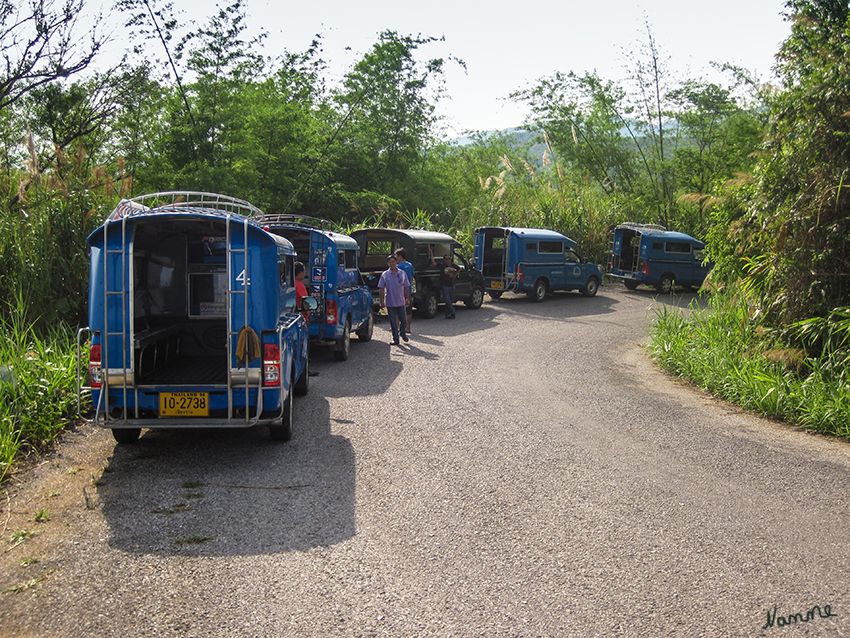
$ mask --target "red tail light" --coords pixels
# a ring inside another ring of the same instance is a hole
[[[93,387],[102,387],[102,368],[101,364],[102,360],[101,349],[101,345],[97,344],[90,347],[88,372],[89,374],[90,385]]]
[[[275,386],[280,384],[281,374],[281,360],[280,350],[277,344],[269,343],[263,344],[263,360],[264,385],[269,386]]]
[[[516,271],[516,275],[519,282],[522,283],[524,279],[524,276],[523,271],[521,266],[518,266]]]
[[[337,304],[335,300],[331,299],[327,299],[325,303],[326,313],[326,324],[337,324]]]
[[[643,275],[648,275],[649,273],[648,263],[644,263],[641,269]]]

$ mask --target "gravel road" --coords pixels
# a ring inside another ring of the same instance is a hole
[[[561,293],[538,305],[510,294],[475,311],[460,307],[455,321],[415,319],[411,344],[391,348],[387,324],[378,324],[372,343],[353,343],[350,360],[336,363],[328,353],[315,355],[309,396],[297,399],[293,441],[273,443],[264,430],[144,431],[138,445],[116,446],[108,432],[84,426],[71,433],[34,468],[18,474],[0,503],[3,537],[36,532],[18,544],[3,540],[0,575],[0,637],[94,637],[543,636],[850,636],[850,445],[747,415],[657,371],[644,352],[655,294],[608,285],[594,299]],[[686,295],[665,302],[686,305],[694,295]]]

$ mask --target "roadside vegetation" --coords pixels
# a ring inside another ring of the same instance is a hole
[[[776,77],[767,82],[747,70],[717,62],[717,80],[674,77],[648,23],[637,38],[620,80],[564,69],[510,96],[527,108],[527,119],[517,131],[471,132],[463,143],[447,141],[434,107],[447,96],[442,74],[457,58],[428,56],[436,38],[385,31],[337,85],[327,85],[320,35],[306,50],[271,59],[263,56],[263,41],[245,36],[246,0],[216,6],[203,25],[176,18],[172,4],[151,0],[118,0],[116,7],[133,50],[109,67],[93,67],[103,45],[102,23],[81,32],[76,16],[84,10],[83,0],[70,0],[60,11],[51,0],[36,0],[0,14],[5,64],[0,79],[0,364],[15,380],[0,384],[0,481],[18,455],[37,449],[74,416],[74,331],[87,323],[87,236],[119,199],[162,190],[213,191],[244,199],[271,213],[294,213],[329,219],[344,231],[363,226],[412,227],[448,231],[470,250],[473,229],[487,224],[555,228],[576,240],[589,260],[606,264],[610,229],[624,221],[660,224],[707,241],[713,269],[707,311],[659,316],[652,349],[665,367],[752,409],[846,437],[846,430],[828,424],[850,421],[842,401],[848,349],[845,339],[850,267],[847,182],[850,175],[850,87],[847,2],[787,0],[785,7],[792,33],[777,54]]]
[[[761,415],[798,424],[815,431],[850,439],[850,379],[848,373],[850,334],[850,312],[843,311],[825,318],[808,320],[792,325],[785,335],[761,321],[748,295],[739,291],[736,295],[725,292],[710,296],[706,308],[693,303],[688,312],[666,306],[656,311],[651,348],[652,356],[670,373],[687,379],[711,393]],[[797,342],[801,347],[789,347],[788,342]]]

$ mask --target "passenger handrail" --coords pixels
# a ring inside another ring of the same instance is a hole
[[[278,213],[272,213],[270,214],[264,214],[259,221],[263,224],[286,224],[286,225],[330,231],[334,230],[335,226],[333,222],[326,219],[296,214]]]
[[[202,212],[206,214],[221,215],[228,215],[237,214],[256,221],[264,217],[263,211],[246,201],[220,194],[198,191],[163,191],[120,201],[114,210],[107,216],[106,221],[115,221],[142,214],[149,215],[153,214],[196,213]]]

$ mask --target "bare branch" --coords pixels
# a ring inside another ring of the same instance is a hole
[[[59,79],[66,78],[87,68],[105,43],[106,38],[98,35],[97,30],[101,20],[99,15],[93,26],[81,36],[78,23],[83,7],[83,0],[63,0],[59,6],[54,0],[31,0],[27,6],[20,0],[17,6],[10,0],[0,0],[0,109],[10,106],[34,89]]]

